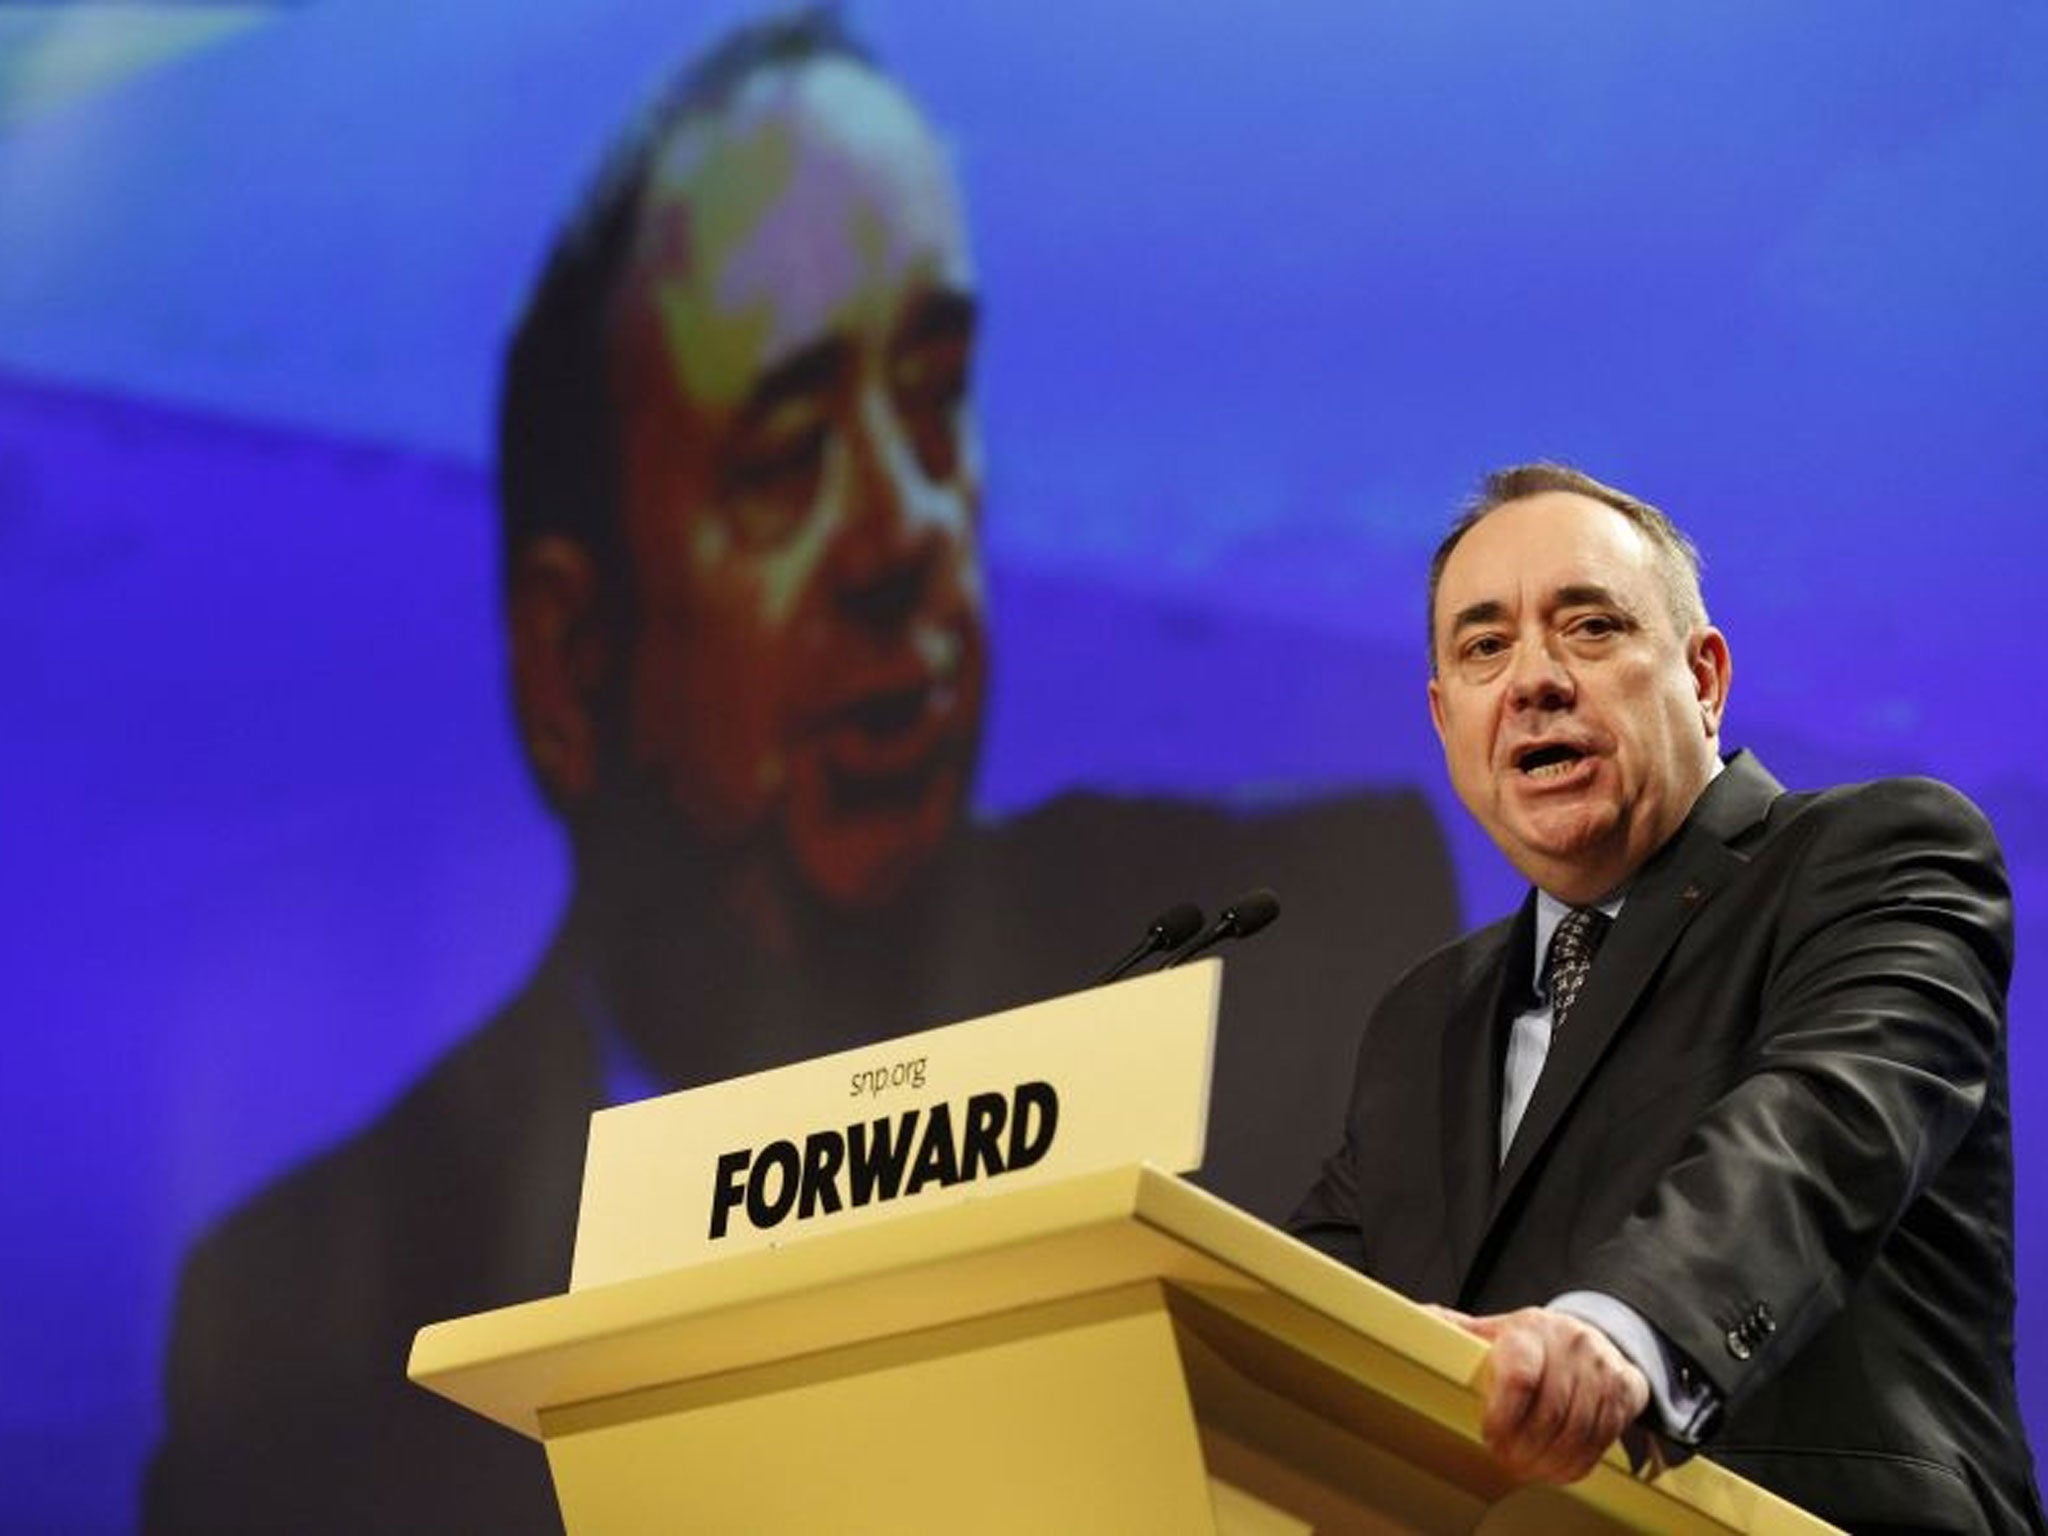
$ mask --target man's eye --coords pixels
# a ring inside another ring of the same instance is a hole
[[[756,547],[772,546],[788,538],[813,508],[819,495],[830,434],[824,422],[816,422],[798,431],[773,435],[739,448],[728,460],[721,476],[721,497],[736,532],[744,542]]]
[[[968,377],[965,349],[948,346],[910,355],[897,364],[892,381],[898,409],[924,474],[933,481],[948,481],[958,472],[961,413],[967,397]]]
[[[1587,638],[1598,639],[1621,633],[1624,627],[1620,621],[1611,615],[1595,614],[1586,616],[1574,622],[1570,629],[1573,634]]]
[[[1468,659],[1483,660],[1495,657],[1503,653],[1506,648],[1506,642],[1502,637],[1495,635],[1481,635],[1473,638],[1465,645],[1464,654]]]

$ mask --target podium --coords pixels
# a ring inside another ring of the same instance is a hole
[[[1168,1173],[1133,1164],[1014,1189],[975,1190],[939,1206],[422,1329],[410,1372],[423,1385],[545,1445],[570,1536],[642,1533],[1156,1533],[1171,1536],[1456,1532],[1492,1536],[1633,1532],[1802,1536],[1834,1529],[1701,1458],[1648,1479],[1632,1475],[1618,1452],[1570,1488],[1516,1487],[1496,1468],[1478,1437],[1478,1340]]]

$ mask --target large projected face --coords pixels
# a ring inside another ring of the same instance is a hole
[[[629,677],[629,751],[701,839],[840,907],[869,907],[890,898],[929,858],[960,814],[976,751],[985,680],[983,593],[978,553],[979,447],[967,389],[974,328],[971,264],[956,186],[926,123],[896,87],[850,61],[832,60],[757,73],[717,117],[686,125],[663,150],[643,203],[638,246],[615,313],[614,351],[624,453],[625,523],[640,622]]]
[[[1550,492],[1503,504],[1474,525],[1453,550],[1443,570],[1432,619],[1438,669],[1428,694],[1454,786],[1467,808],[1524,876],[1565,901],[1580,903],[1602,898],[1623,884],[1676,829],[1711,776],[1729,677],[1728,648],[1718,632],[1703,625],[1681,634],[1652,543],[1617,511],[1584,495]]]

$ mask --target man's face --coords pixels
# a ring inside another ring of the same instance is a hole
[[[1432,618],[1437,674],[1429,685],[1430,706],[1455,788],[1464,804],[1524,876],[1563,900],[1583,904],[1616,890],[1675,831],[1712,775],[1730,671],[1726,643],[1711,627],[1680,635],[1651,543],[1617,511],[1579,494],[1552,492],[1505,504],[1481,520],[1455,548],[1444,568]]]
[[[973,765],[985,678],[983,596],[976,544],[980,453],[967,391],[974,322],[968,246],[951,174],[921,117],[896,88],[851,63],[831,61],[758,74],[719,117],[684,128],[662,152],[643,207],[639,247],[614,316],[614,371],[622,418],[625,524],[638,612],[628,680],[628,752],[702,843],[756,874],[794,875],[800,888],[841,908],[881,903],[927,860],[958,818]]]

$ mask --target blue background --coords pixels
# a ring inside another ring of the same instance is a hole
[[[1505,910],[1519,890],[1451,801],[1422,709],[1422,570],[1450,510],[1487,466],[1561,456],[1666,506],[1708,552],[1708,598],[1737,658],[1730,732],[1794,785],[1917,770],[1951,779],[1986,807],[2005,840],[2021,907],[2012,1041],[2019,1162],[2022,1390],[2034,1425],[2048,1424],[2048,1133],[2043,1124],[2048,775],[2039,635],[2048,544],[2033,503],[2048,477],[2048,11],[2014,0],[1901,9],[1564,4],[931,6],[859,5],[851,18],[950,141],[967,189],[988,311],[979,377],[998,669],[979,802],[995,814],[1076,784],[1266,799],[1350,783],[1422,785],[1452,839],[1469,919]],[[565,895],[565,852],[520,766],[503,693],[488,445],[500,346],[555,224],[634,102],[743,6],[317,3],[0,6],[0,651],[8,673],[0,809],[6,1033],[0,1466],[12,1530],[126,1530],[157,1417],[157,1373],[177,1260],[191,1237],[290,1162],[348,1131],[520,981]]]

